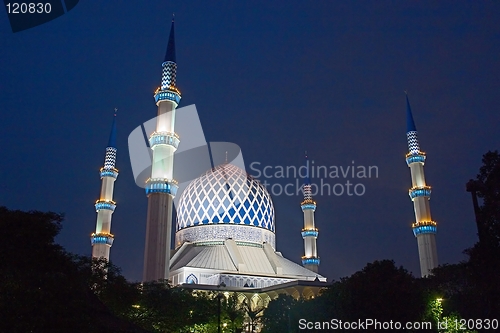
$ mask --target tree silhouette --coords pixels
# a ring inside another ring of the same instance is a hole
[[[454,265],[443,265],[433,270],[433,275],[430,279],[434,289],[443,291],[446,300],[443,305],[445,311],[459,313],[462,318],[500,318],[500,287],[498,281],[500,281],[500,156],[498,151],[490,151],[483,155],[482,164],[475,179],[467,182],[467,191],[472,192],[473,206],[478,228],[479,241],[472,247],[463,252],[468,255],[468,260]]]
[[[485,230],[485,241],[487,246],[494,247],[500,247],[500,156],[497,150],[493,152],[490,151],[483,155],[482,162],[483,164],[480,168],[479,174],[477,175],[476,180],[480,185],[477,191],[477,196],[483,201],[479,208],[479,218]]]
[[[115,332],[144,332],[134,326],[113,316],[109,309],[100,301],[97,294],[89,286],[90,260],[68,253],[53,241],[61,229],[63,215],[50,212],[31,211],[27,212],[9,210],[0,206],[0,227],[3,231],[0,235],[0,312],[2,317],[1,330],[7,332],[92,332],[104,330]],[[107,283],[108,287],[116,280],[113,275]],[[102,293],[106,293],[105,288],[101,288]]]
[[[294,315],[298,307],[298,303],[291,295],[281,294],[276,299],[271,301],[266,309],[265,309],[261,320],[263,324],[264,328],[263,332],[268,333],[280,333],[295,332],[297,325],[297,321]]]

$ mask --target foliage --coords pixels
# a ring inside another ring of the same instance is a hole
[[[263,312],[266,309],[263,307],[253,307],[246,299],[244,303],[243,301],[242,307],[246,315],[247,319],[247,324],[250,328],[250,332],[254,332],[261,320]]]
[[[382,260],[367,264],[360,272],[354,273],[351,277],[342,279],[334,284],[322,297],[328,298],[334,305],[331,309],[335,311],[329,315],[335,315],[335,318],[352,321],[366,318],[377,319],[381,321],[398,321],[402,322],[415,321],[421,318],[425,310],[425,302],[420,284],[413,276],[402,267],[396,267],[394,261]]]
[[[480,168],[479,173],[476,178],[481,185],[477,193],[478,197],[482,199],[482,204],[480,207],[480,219],[485,228],[485,233],[487,245],[493,247],[500,247],[500,154],[496,151],[492,152],[490,151],[483,155],[482,160],[483,164]]]
[[[323,291],[320,296],[309,300],[296,300],[289,296],[281,295],[275,300],[271,301],[263,316],[262,321],[265,326],[264,332],[298,332],[300,317],[312,322],[330,322],[333,318],[345,321],[355,321],[367,319],[376,319],[380,321],[397,321],[404,322],[421,320],[425,314],[427,294],[422,283],[403,268],[395,266],[394,262],[389,260],[382,260],[367,264],[361,271],[335,282]]]
[[[483,154],[483,163],[475,180],[477,195],[481,200],[477,216],[478,228],[483,228],[487,231],[482,235],[481,240],[464,252],[468,255],[468,260],[454,265],[444,265],[433,270],[433,275],[430,279],[434,289],[443,291],[446,299],[445,312],[459,314],[465,318],[496,318],[500,317],[500,275],[500,154],[496,151]]]
[[[236,333],[238,328],[242,327],[245,314],[244,308],[240,305],[238,301],[238,297],[236,293],[232,293],[229,297],[225,298],[222,304],[222,318],[230,322],[229,328],[231,333]]]
[[[89,286],[91,267],[89,260],[68,253],[60,246],[54,243],[54,239],[61,229],[62,215],[51,212],[46,213],[35,211],[26,212],[9,210],[0,206],[0,226],[4,231],[0,236],[0,313],[2,313],[2,330],[9,332],[89,332],[105,330],[116,332],[141,332],[133,326],[114,317]],[[109,285],[116,280],[112,273],[105,285]],[[109,288],[99,287],[99,290],[104,296]]]
[[[145,329],[155,332],[174,332],[185,331],[191,326],[206,324],[211,318],[212,322],[216,314],[216,305],[210,294],[202,293],[198,293],[179,287],[171,287],[166,280],[142,284],[141,294],[137,303],[133,306],[134,310],[131,316],[132,320]]]
[[[477,195],[481,200],[476,217],[479,229],[487,231],[481,233],[481,239],[472,247],[464,251],[468,256],[468,260],[458,264],[448,265],[443,265],[433,270],[433,274],[428,280],[428,285],[434,290],[442,292],[445,299],[444,306],[444,318],[500,318],[500,312],[500,269],[500,154],[496,151],[483,154],[483,163],[475,180],[473,181]]]
[[[268,306],[264,311],[262,318],[262,322],[264,326],[263,333],[286,333],[292,331],[292,326],[294,329],[298,320],[295,316],[298,305],[298,301],[293,298],[292,296],[284,294],[280,294],[276,299],[271,301]]]

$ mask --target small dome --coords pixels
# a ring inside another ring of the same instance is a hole
[[[269,193],[261,183],[236,166],[229,164],[222,164],[208,171],[188,185],[180,197],[177,209],[176,238],[176,248],[186,241],[195,242],[224,240],[230,238],[236,240],[261,243],[268,242],[274,247],[274,207]]]

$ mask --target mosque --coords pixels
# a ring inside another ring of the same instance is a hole
[[[177,205],[177,219],[175,223],[175,244],[171,245],[173,201],[179,187],[173,171],[175,153],[181,143],[180,137],[175,131],[176,110],[181,98],[181,93],[176,84],[176,63],[174,25],[172,21],[167,50],[162,66],[161,86],[156,90],[154,97],[158,109],[155,132],[150,133],[149,145],[152,151],[151,174],[145,186],[148,201],[144,261],[143,282],[169,279],[171,285],[200,290],[213,290],[232,292],[263,306],[280,293],[285,293],[298,297],[311,298],[327,285],[327,279],[318,272],[320,261],[316,245],[318,234],[314,218],[316,203],[312,197],[309,177],[305,178],[303,188],[304,199],[300,205],[304,218],[304,228],[300,231],[304,241],[304,254],[300,265],[286,258],[276,249],[275,232],[275,215],[272,198],[264,186],[240,168],[227,162],[210,169],[190,183],[180,195]],[[411,170],[413,186],[408,193],[414,204],[416,221],[412,227],[418,243],[422,274],[426,275],[438,264],[435,243],[436,223],[431,220],[429,207],[430,187],[426,185],[423,170],[425,155],[419,148],[416,129],[408,102],[408,138],[409,150],[406,161]],[[119,171],[115,168],[116,152],[116,124],[114,120],[106,153],[104,166],[100,172],[102,183],[100,199],[96,202],[97,220],[96,231],[91,235],[92,255],[108,259],[114,237],[111,233],[111,219],[116,205],[113,199],[113,187]]]
[[[326,284],[327,279],[318,273],[320,259],[317,253],[316,242],[318,230],[315,226],[314,215],[316,204],[311,195],[311,187],[308,177],[303,186],[304,198],[301,205],[304,217],[304,227],[301,231],[305,250],[301,265],[286,258],[276,249],[275,232],[275,213],[272,198],[264,186],[256,179],[237,166],[226,162],[211,169],[192,181],[180,195],[177,205],[177,219],[175,223],[175,244],[171,245],[173,201],[178,189],[173,170],[174,154],[181,142],[175,131],[175,113],[182,95],[176,85],[176,71],[174,25],[172,21],[166,55],[163,63],[161,85],[154,94],[158,110],[155,132],[150,134],[149,143],[152,150],[151,177],[147,180],[145,189],[148,199],[145,254],[143,282],[169,279],[172,285],[180,285],[193,289],[237,292],[241,295],[258,295],[263,305],[280,293],[286,293],[298,297],[313,297]],[[115,164],[116,154],[116,123],[113,119],[112,130],[106,151],[105,164],[101,171],[102,186],[100,199],[96,202],[97,220],[96,232],[91,236],[93,257],[103,257],[108,259],[114,237],[111,233],[111,218],[116,205],[113,199],[113,186],[118,174]]]

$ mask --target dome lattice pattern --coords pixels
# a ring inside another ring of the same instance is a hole
[[[233,224],[264,228],[274,233],[274,209],[270,195],[262,184],[239,168],[230,164],[222,164],[208,171],[197,179],[193,180],[183,192],[180,198],[177,210],[177,231],[188,227],[204,225],[229,225]]]

